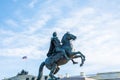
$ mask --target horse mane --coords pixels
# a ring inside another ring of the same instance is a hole
[[[64,44],[66,40],[66,34],[68,33],[65,33],[62,38],[61,43]]]

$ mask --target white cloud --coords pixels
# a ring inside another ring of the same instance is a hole
[[[33,47],[35,46],[26,46],[28,47],[16,48],[6,48],[8,49],[5,48],[0,50],[1,55],[0,53],[0,55],[3,56],[13,56],[20,57],[23,58],[21,57],[26,56],[30,59],[38,59],[43,57],[45,55],[42,55],[46,53],[45,52],[44,50],[39,50],[35,48]]]
[[[37,3],[38,0],[33,0],[27,5],[31,8],[34,8],[36,3]]]
[[[0,29],[0,34],[1,36],[4,35],[2,36],[7,35],[14,35],[14,32],[9,30]]]
[[[5,21],[6,24],[13,27],[18,27],[18,23],[14,20],[13,19],[9,19]]]
[[[67,29],[75,28],[77,28],[75,27],[80,28],[81,21],[82,21],[85,16],[90,16],[88,15],[94,14],[94,9],[92,8],[86,8],[82,10],[79,10],[81,9],[75,10],[75,11],[68,14],[70,17],[64,18],[59,19],[57,23],[56,22],[57,25],[55,26]]]
[[[42,29],[47,23],[51,18],[51,16],[49,15],[44,15],[44,14],[40,16],[40,19],[33,21],[30,25],[28,22],[28,31],[24,32],[27,33],[33,33],[37,31],[38,30]]]

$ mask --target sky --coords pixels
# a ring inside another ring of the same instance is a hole
[[[23,69],[30,72],[29,73],[29,74],[37,76],[39,67],[42,62],[47,58],[46,55],[49,49],[50,41],[53,32],[56,31],[58,35],[58,37],[61,41],[62,36],[68,31],[72,34],[76,35],[77,39],[74,41],[72,41],[74,51],[80,51],[86,56],[86,60],[82,68],[78,65],[81,63],[81,59],[75,59],[75,61],[79,62],[79,64],[73,65],[71,61],[70,60],[67,64],[60,67],[60,71],[55,75],[64,75],[67,73],[71,76],[80,75],[80,72],[84,72],[86,74],[94,74],[104,72],[116,72],[120,71],[120,41],[120,35],[119,37],[120,31],[120,0],[0,0],[0,79],[12,77],[14,76]],[[46,68],[44,68],[44,75],[48,75],[50,71]],[[27,59],[22,59],[23,56],[27,56]]]

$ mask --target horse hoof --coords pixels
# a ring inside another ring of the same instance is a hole
[[[60,78],[58,77],[56,78],[54,79],[56,80],[60,80]]]
[[[80,67],[84,66],[82,65],[84,64],[80,64]]]
[[[60,80],[60,77],[56,78],[59,80]]]

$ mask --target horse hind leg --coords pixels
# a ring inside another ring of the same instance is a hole
[[[61,69],[58,67],[57,68],[54,73],[55,74]]]
[[[45,63],[46,62],[42,62],[39,68],[39,72],[38,75],[37,80],[42,80],[43,70]]]
[[[57,68],[57,64],[54,64],[51,70],[49,75],[51,78],[51,79],[55,80],[53,79],[57,80],[57,79],[54,75],[55,72]]]

